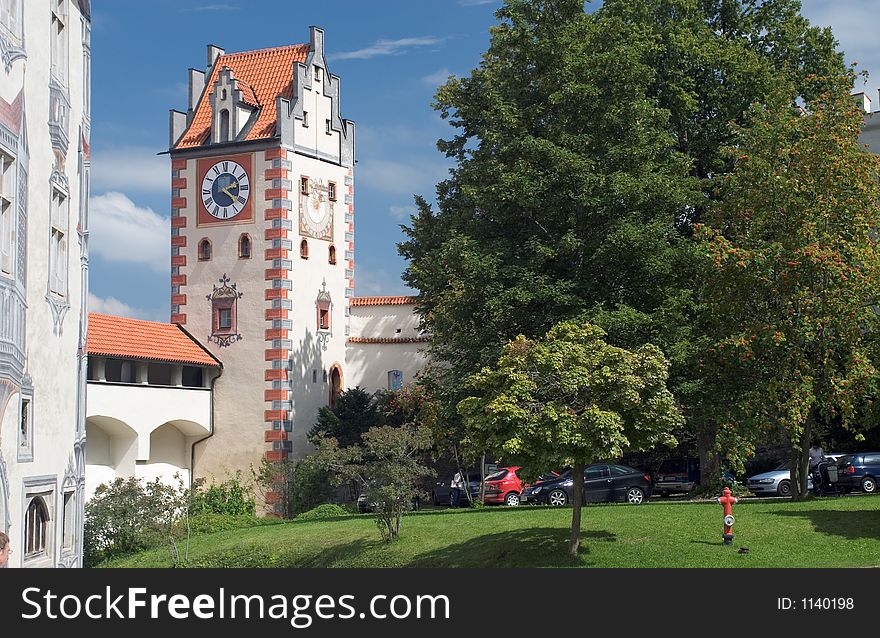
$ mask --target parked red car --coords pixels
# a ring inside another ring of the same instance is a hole
[[[521,469],[520,466],[513,466],[508,468],[500,468],[495,472],[485,477],[485,503],[502,504],[510,506],[518,506],[520,503],[520,496],[523,490],[523,484],[517,473]]]

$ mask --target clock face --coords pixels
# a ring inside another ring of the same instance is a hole
[[[314,238],[332,241],[333,229],[333,201],[330,200],[328,187],[320,180],[310,180],[309,194],[300,194],[300,233]]]
[[[250,190],[249,178],[245,169],[237,162],[226,160],[218,162],[208,169],[202,182],[201,198],[207,212],[212,216],[218,219],[231,219],[240,213],[246,205],[249,198]]]

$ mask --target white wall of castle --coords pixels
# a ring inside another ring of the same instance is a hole
[[[158,478],[171,485],[176,484],[178,474],[185,487],[190,485],[191,445],[211,433],[211,388],[159,387],[146,385],[97,382],[88,383],[87,422],[89,443],[86,455],[86,499],[91,498],[97,486],[118,477],[125,478],[133,477],[151,480]]]
[[[0,64],[0,97],[11,103],[24,87],[27,146],[27,223],[25,371],[32,378],[33,394],[30,406],[30,429],[32,440],[23,441],[20,432],[22,397],[20,387],[5,379],[0,404],[0,528],[9,532],[13,551],[9,567],[37,567],[78,564],[77,539],[63,533],[65,526],[76,531],[81,523],[81,496],[65,504],[65,494],[76,494],[77,477],[74,449],[77,428],[79,371],[77,355],[83,294],[77,226],[80,214],[81,182],[79,155],[80,126],[84,121],[84,72],[83,23],[77,3],[66,1],[67,71],[64,83],[70,104],[65,126],[69,144],[61,170],[66,178],[67,216],[64,221],[66,245],[66,295],[55,295],[49,291],[50,202],[51,198],[50,178],[55,160],[48,122],[50,111],[50,0],[28,0],[22,3],[25,58],[13,59],[9,72]],[[32,557],[25,557],[25,511],[35,495],[43,498],[49,513],[45,550]],[[16,171],[24,168],[25,157],[16,157]],[[60,312],[55,313],[46,297],[51,297]]]
[[[428,342],[406,342],[410,339],[419,339],[423,337],[419,329],[419,319],[412,304],[396,304],[392,305],[360,305],[351,307],[351,337],[356,338],[402,340],[397,343],[349,343],[346,355],[347,367],[350,374],[349,387],[359,386],[370,392],[388,389],[388,372],[399,369],[403,374],[403,385],[410,385],[427,362],[426,353]]]

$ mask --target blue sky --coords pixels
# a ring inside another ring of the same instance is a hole
[[[331,72],[342,77],[342,115],[357,122],[356,211],[356,295],[408,293],[399,275],[406,266],[395,250],[402,237],[399,227],[413,210],[413,193],[433,198],[435,184],[444,178],[450,164],[436,149],[436,141],[452,132],[431,107],[434,91],[450,74],[464,75],[479,64],[500,0],[329,0],[313,3],[285,0],[155,0],[146,3],[127,0],[94,0],[92,46],[92,195],[90,211],[91,310],[161,321],[169,319],[169,158],[157,154],[168,147],[168,109],[186,110],[188,67],[205,68],[207,43],[217,44],[229,52],[307,42],[309,25],[323,27]],[[874,0],[805,0],[803,13],[815,23],[832,26],[849,58],[868,70],[880,69],[880,42],[870,28],[876,22]],[[878,110],[877,82],[872,78],[866,89]]]

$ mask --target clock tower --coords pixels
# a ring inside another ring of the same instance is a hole
[[[281,460],[289,456],[302,457],[310,451],[305,435],[315,423],[319,408],[332,403],[345,386],[345,352],[353,284],[353,212],[354,123],[340,116],[341,79],[330,72],[324,54],[324,31],[311,26],[309,43],[236,53],[209,45],[206,70],[189,69],[189,103],[186,111],[171,111],[170,129],[172,232],[171,319],[201,341],[224,365],[214,387],[213,435],[194,445],[195,476],[222,477],[238,470],[247,473],[263,459]]]

